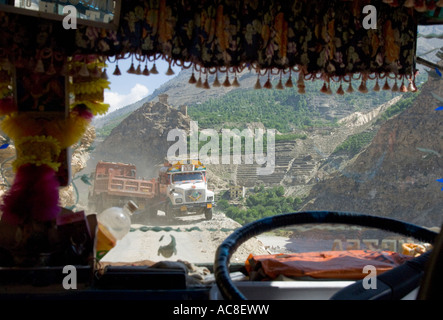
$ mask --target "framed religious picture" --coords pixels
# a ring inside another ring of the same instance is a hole
[[[46,124],[66,119],[69,115],[69,95],[68,76],[65,71],[66,65],[65,56],[51,50],[44,50],[44,52],[38,52],[36,61],[31,61],[24,65],[15,66],[14,71],[14,98],[18,113],[26,113],[43,126]],[[61,164],[57,172],[57,177],[61,186],[66,186],[70,184],[71,178],[70,170],[71,152],[70,147],[61,151],[58,161]]]

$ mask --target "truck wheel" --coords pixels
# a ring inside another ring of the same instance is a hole
[[[205,215],[205,219],[207,220],[211,220],[213,216],[213,213],[212,208],[208,208],[210,209],[205,209],[204,213]]]

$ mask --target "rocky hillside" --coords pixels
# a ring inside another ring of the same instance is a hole
[[[155,176],[157,167],[163,164],[168,149],[174,142],[167,143],[167,136],[171,129],[176,129],[189,130],[190,118],[186,116],[179,110],[161,102],[150,102],[145,104],[134,112],[119,124],[103,142],[97,145],[92,158],[88,164],[88,168],[95,168],[96,162],[102,160],[107,161],[131,163],[135,164],[137,168],[138,176],[148,177]]]
[[[436,180],[443,177],[443,138],[441,131],[443,120],[442,116],[435,110],[439,103],[433,95],[443,96],[443,82],[440,77],[433,76],[423,86],[420,94],[411,107],[396,117],[384,123],[378,131],[370,146],[357,156],[346,166],[332,172],[313,187],[308,198],[309,202],[303,209],[310,210],[320,210],[325,209],[360,212],[391,217],[430,227],[441,225],[442,221],[441,209],[443,205],[441,186]]]

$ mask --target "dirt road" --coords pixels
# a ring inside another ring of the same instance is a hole
[[[165,217],[160,214],[154,219],[150,219],[149,224],[144,225],[140,224],[132,224],[133,231],[129,233],[121,240],[117,244],[101,261],[106,262],[135,262],[144,260],[159,261],[174,261],[181,260],[193,263],[213,263],[215,258],[215,253],[218,247],[235,229],[240,227],[241,225],[231,219],[227,218],[223,213],[214,213],[213,220],[205,220],[203,216],[191,216],[178,218],[172,222],[168,222]],[[231,263],[244,263],[251,252],[253,255],[268,254],[263,243],[256,238],[252,238],[238,248],[231,259]],[[162,247],[168,246],[171,242],[171,235],[175,240],[175,251],[172,245],[170,250],[158,250]]]

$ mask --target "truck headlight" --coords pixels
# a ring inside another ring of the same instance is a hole
[[[214,197],[212,196],[208,196],[207,199],[208,201],[212,201]]]
[[[183,201],[183,199],[181,198],[177,198],[176,200],[175,198],[175,203],[182,203]]]

